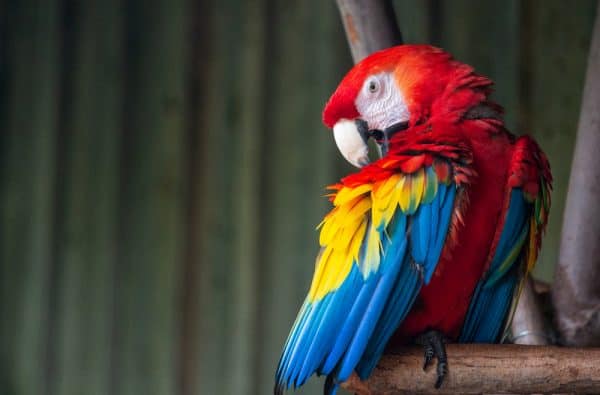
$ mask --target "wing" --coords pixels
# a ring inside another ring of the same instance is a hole
[[[534,266],[541,243],[541,236],[546,225],[550,204],[551,177],[548,161],[535,142],[530,137],[522,137],[517,140],[508,183],[507,202],[501,233],[493,253],[489,268],[484,279],[480,281],[474,293],[460,337],[458,342],[477,342],[490,343],[499,341],[503,332],[512,318],[511,307],[516,305],[523,281]]]
[[[435,152],[427,152],[426,145],[412,148],[411,155],[389,156],[366,167],[359,173],[343,180],[332,197],[334,207],[321,224],[320,238],[321,252],[318,257],[310,290],[290,333],[277,369],[275,393],[280,393],[291,386],[300,386],[314,373],[328,375],[326,393],[333,393],[338,384],[346,380],[355,368],[361,377],[368,376],[383,351],[383,347],[410,309],[423,283],[428,283],[435,269],[447,235],[460,187],[467,182],[470,172],[466,163],[466,149],[452,146],[437,146]]]

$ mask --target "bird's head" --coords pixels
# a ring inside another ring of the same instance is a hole
[[[476,75],[471,67],[453,60],[449,54],[437,48],[425,45],[402,45],[377,52],[364,59],[353,67],[343,79],[327,103],[323,112],[323,121],[327,127],[332,128],[336,143],[342,154],[349,162],[358,167],[362,167],[369,162],[367,141],[370,136],[381,146],[384,156],[388,140],[393,135],[443,112],[450,114],[460,114],[485,99],[489,91],[490,80]]]

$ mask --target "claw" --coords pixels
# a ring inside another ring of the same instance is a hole
[[[448,372],[448,366],[445,345],[446,341],[444,336],[440,331],[431,330],[421,335],[416,338],[416,343],[422,345],[424,348],[424,358],[423,371],[427,368],[435,355],[438,361],[436,371],[437,377],[434,388],[439,389],[443,383],[444,379]]]
[[[447,362],[443,362],[438,359],[437,372],[437,377],[435,385],[435,388],[438,389],[440,388],[448,371]]]
[[[429,344],[425,344],[424,347],[424,357],[423,370],[426,371],[426,370],[430,364],[434,356],[434,351],[433,347]]]

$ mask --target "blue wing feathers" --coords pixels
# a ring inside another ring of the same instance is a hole
[[[338,328],[332,327],[335,323],[344,322],[344,317],[347,313],[347,309],[359,310],[361,308],[360,304],[364,297],[361,297],[360,293],[368,294],[368,290],[362,289],[357,285],[361,282],[359,271],[354,268],[355,272],[350,273],[351,280],[343,284],[338,291],[326,296],[323,300],[328,302],[328,313],[319,325],[319,330],[314,336],[312,344],[306,356],[301,376],[305,378],[309,377],[315,369],[320,369],[323,360],[330,351],[338,333]]]
[[[444,246],[456,200],[456,185],[439,183],[434,199],[426,204],[421,204],[415,213],[409,216],[398,213],[385,230],[381,228],[382,260],[378,269],[363,277],[359,262],[355,263],[346,279],[337,290],[312,303],[307,300],[302,307],[285,346],[276,374],[277,389],[302,385],[314,372],[327,375],[325,394],[335,394],[340,383],[347,379],[354,370],[361,379],[368,377],[376,365],[388,341],[410,310],[422,285],[430,281]],[[528,234],[528,222],[532,208],[519,188],[511,192],[509,205],[500,238],[488,272],[475,289],[460,337],[459,342],[494,342],[499,338],[520,276],[520,252]]]
[[[498,341],[502,333],[506,317],[518,279],[518,266],[513,266],[509,273],[500,279],[493,287],[487,288],[479,285],[474,297],[474,301],[471,305],[459,342],[480,343],[489,343]]]
[[[329,343],[335,332],[331,331],[331,330],[326,323],[329,319],[332,322],[337,322],[340,317],[338,317],[340,312],[339,306],[334,303],[334,298],[330,298],[326,300],[323,300],[323,306],[319,309],[324,311],[318,318],[321,323],[312,337],[312,341],[304,358],[304,362],[297,379],[302,381],[295,384],[298,386],[302,384],[312,373],[320,363],[325,352],[324,347]],[[343,293],[347,290],[339,290]],[[344,294],[339,297],[343,298]]]
[[[310,314],[302,331],[299,336],[299,340],[295,347],[291,361],[295,361],[304,360],[306,363],[310,361],[305,357],[298,358],[299,354],[303,354],[305,350],[307,350],[310,345],[310,343],[319,327],[318,324],[313,324],[315,323],[322,322],[322,318],[327,306],[327,302],[317,306],[312,306]],[[305,378],[299,374],[303,364],[295,362],[292,367],[292,375],[296,377],[295,385],[297,386],[304,382]]]
[[[315,303],[319,305],[327,300],[334,307],[337,314],[327,317],[319,322],[315,322],[315,325],[320,325],[323,332],[328,333],[329,343],[322,339],[317,340],[321,343],[315,350],[309,362],[307,358],[300,376],[301,382],[296,383],[296,386],[303,384],[306,379],[314,372],[318,370],[323,360],[329,352],[337,346],[335,341],[347,336],[352,331],[352,327],[356,325],[368,301],[372,280],[361,288],[358,284],[362,281],[360,271],[354,267],[349,275],[350,281],[346,280],[337,292],[327,295],[322,301]],[[345,321],[344,327],[340,330],[339,325]],[[298,359],[300,363],[303,358],[301,354]],[[328,374],[325,368],[323,373]]]
[[[424,278],[425,284],[428,284],[439,260],[446,238],[454,207],[456,191],[456,186],[453,184],[449,186],[440,183],[438,190],[440,194],[440,200],[437,199],[441,209],[437,210],[438,219],[436,232],[431,234],[430,239],[433,239],[435,234],[435,243],[428,249],[427,258],[424,264]],[[422,219],[418,218],[416,219],[420,221]]]
[[[386,345],[396,329],[405,317],[413,303],[422,285],[421,276],[416,265],[412,264],[407,255],[395,283],[403,285],[394,287],[379,321],[363,355],[356,368],[357,373],[361,379],[366,379],[373,370],[384,351]]]
[[[441,202],[445,196],[445,189],[441,184],[438,188],[439,198],[433,200],[430,206],[431,208],[430,234],[429,241],[428,250],[433,250],[437,243],[438,239],[437,235],[439,230],[439,221]],[[432,258],[428,258],[429,262]],[[434,254],[430,254],[431,256]]]
[[[323,375],[331,373],[346,349],[363,316],[373,292],[377,283],[375,277],[370,277],[363,286],[345,322],[342,328],[336,327],[331,328],[333,332],[337,333],[334,346],[325,361],[322,370]],[[354,270],[360,270],[352,268]]]
[[[389,299],[390,293],[397,280],[398,273],[403,266],[403,261],[406,254],[406,216],[400,214],[398,219],[392,225],[390,228],[391,239],[384,240],[384,249],[386,252],[381,265],[381,275],[374,293],[360,325],[353,338],[352,342],[349,346],[340,365],[337,375],[339,380],[343,381],[348,378],[363,355],[368,342],[373,337],[380,337],[381,333],[374,333],[375,325],[384,317],[380,318],[385,306]]]
[[[368,341],[372,334],[375,326],[383,309],[392,284],[392,278],[388,275],[380,277],[373,295],[362,319],[343,358],[340,363],[339,369],[337,373],[337,380],[344,381],[349,378],[365,349]]]
[[[430,247],[430,240],[435,234],[430,233],[431,225],[431,212],[432,210],[431,205],[422,205],[415,214],[411,224],[411,255],[416,262],[423,263],[427,260],[427,252]]]
[[[317,303],[305,302],[301,309],[298,322],[294,326],[288,341],[285,346],[283,354],[277,372],[277,382],[286,382],[288,389],[291,384],[297,386],[302,385],[318,367],[325,353],[331,346],[332,340],[338,332],[339,328],[335,327],[336,323],[342,322],[343,317],[356,301],[360,288],[356,285],[361,273],[356,270],[349,274],[348,279],[335,293],[331,293]]]
[[[493,288],[493,294],[490,298],[489,307],[489,311],[485,319],[480,322],[477,334],[473,341],[479,343],[484,342],[497,341],[501,335],[504,327],[505,319],[511,303],[514,290],[518,280],[517,269],[515,265],[509,273],[502,278]],[[489,293],[489,288],[484,291]]]
[[[458,342],[478,342],[489,343],[497,341],[502,334],[506,316],[510,306],[516,285],[519,279],[519,270],[518,263],[520,259],[520,254],[515,254],[512,262],[505,262],[516,249],[519,253],[528,232],[528,221],[531,210],[531,204],[526,201],[521,189],[515,189],[511,192],[509,204],[502,232],[487,275],[478,285],[474,292],[460,337]]]
[[[521,189],[516,189],[511,192],[511,197],[502,233],[495,253],[490,266],[490,275],[486,281],[486,287],[493,285],[507,270],[509,266],[501,270],[500,266],[509,255],[514,248],[520,248],[522,243],[518,243],[519,239],[523,239],[528,230],[527,225],[527,220],[529,216],[527,209],[530,205],[525,200]]]
[[[422,205],[411,219],[411,246],[410,255],[415,262],[422,264],[425,270],[425,282],[430,279],[442,251],[454,204],[455,186],[447,187],[441,183],[438,187],[438,197],[430,204]],[[378,323],[368,347],[365,351],[364,356],[357,368],[360,377],[366,377],[370,374],[383,352],[387,342],[406,315],[410,309],[422,285],[421,274],[417,266],[411,264],[409,256],[403,263],[394,288],[387,301],[386,307]],[[438,217],[443,219],[440,224]],[[438,237],[439,233],[445,237]],[[451,189],[447,194],[446,189]]]
[[[440,183],[437,187],[437,193],[431,202],[420,205],[414,214],[407,216],[398,211],[386,229],[381,231],[382,259],[378,269],[364,278],[358,262],[354,264],[348,276],[338,289],[316,302],[305,301],[284,348],[276,374],[277,389],[301,386],[314,373],[327,375],[326,394],[335,394],[338,384],[346,380],[355,369],[362,379],[369,375],[383,352],[387,342],[409,311],[423,283],[429,280],[434,271],[445,241],[445,237],[451,220],[456,190],[455,186]]]

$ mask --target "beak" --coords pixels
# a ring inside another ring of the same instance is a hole
[[[407,129],[409,125],[408,121],[404,121],[393,124],[382,131],[377,129],[369,130],[367,122],[361,119],[350,120],[342,119],[335,124],[333,128],[334,136],[338,148],[346,160],[355,166],[361,168],[369,163],[367,142],[369,138],[373,138],[377,144],[380,158],[387,155],[390,140],[393,135]]]
[[[334,139],[339,150],[346,160],[356,167],[361,168],[369,163],[368,150],[367,142],[369,135],[368,127],[366,122],[360,119],[353,120],[343,119],[335,124],[333,128]]]

